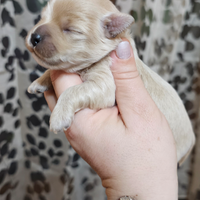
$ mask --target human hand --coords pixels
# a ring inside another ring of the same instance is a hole
[[[110,53],[114,63],[111,68],[115,80],[116,88],[116,96],[117,106],[97,111],[86,109],[82,110],[77,113],[71,126],[65,133],[67,138],[72,146],[79,155],[90,164],[92,168],[96,171],[102,180],[102,184],[106,189],[106,193],[109,200],[117,200],[120,196],[128,195],[139,200],[145,200],[149,199],[156,200],[173,200],[177,199],[177,172],[176,168],[177,164],[175,144],[172,133],[164,116],[159,110],[149,95],[145,88],[137,70],[132,50],[126,41],[120,44],[116,52]],[[67,74],[62,71],[54,71],[51,75],[55,93],[52,91],[45,92],[46,99],[51,110],[53,109],[59,96],[68,88],[74,85],[81,84],[82,82],[79,76],[74,74]]]

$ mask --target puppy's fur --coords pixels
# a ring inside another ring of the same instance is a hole
[[[166,82],[143,63],[138,56],[134,41],[132,39],[128,27],[132,24],[134,20],[131,16],[120,13],[112,3],[108,0],[51,0],[43,11],[41,20],[28,34],[26,41],[27,48],[31,51],[33,56],[40,65],[48,68],[44,75],[32,83],[28,89],[29,93],[43,92],[52,88],[50,77],[50,70],[55,70],[62,69],[68,72],[74,72],[79,73],[83,81],[83,84],[71,87],[64,92],[60,97],[55,108],[52,113],[50,121],[50,129],[56,132],[66,129],[71,125],[75,112],[83,108],[99,109],[113,106],[115,102],[115,84],[112,74],[110,70],[111,60],[109,53],[116,48],[121,41],[121,38],[127,38],[130,42],[133,49],[137,67],[146,88],[160,110],[166,118],[174,135],[177,149],[177,158],[179,163],[182,163],[193,147],[195,139],[191,124],[181,100],[173,88]]]

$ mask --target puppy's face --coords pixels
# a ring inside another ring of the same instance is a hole
[[[74,71],[82,69],[89,66],[94,63],[97,62],[104,57],[116,47],[119,42],[120,34],[133,22],[133,18],[131,16],[120,13],[109,0],[51,0],[42,13],[40,22],[30,31],[26,39],[26,45],[30,52],[32,52],[33,56],[39,64],[47,68],[54,69],[68,69]]]

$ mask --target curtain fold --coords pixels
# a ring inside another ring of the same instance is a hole
[[[101,185],[101,180],[93,170],[80,157],[70,146],[64,134],[55,135],[48,130],[50,112],[42,94],[34,95],[28,94],[26,91],[31,82],[41,75],[45,70],[35,62],[26,48],[24,40],[28,32],[39,19],[41,10],[46,4],[48,0],[0,0],[0,17],[1,21],[0,36],[0,200],[7,200],[17,199],[24,200],[52,200],[59,199],[66,200],[70,199],[75,200],[90,200],[95,199],[102,200],[106,199],[105,191]],[[179,195],[180,199],[200,200],[200,141],[199,137],[200,133],[199,103],[200,97],[200,1],[198,0],[112,0],[121,11],[132,15],[135,19],[135,23],[132,28],[132,32],[140,56],[146,64],[159,74],[175,88],[182,99],[193,125],[197,138],[196,147],[192,154],[178,171],[179,181]]]

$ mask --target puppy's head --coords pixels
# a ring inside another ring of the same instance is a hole
[[[41,19],[29,33],[26,39],[26,45],[30,52],[32,52],[33,56],[39,64],[47,68],[54,69],[68,69],[74,71],[82,69],[100,60],[115,48],[119,42],[123,32],[127,29],[134,20],[131,16],[119,12],[109,0],[51,0],[42,12]]]

